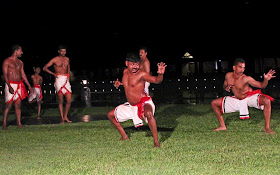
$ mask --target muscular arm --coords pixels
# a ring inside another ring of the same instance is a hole
[[[158,68],[158,72],[157,70],[158,76],[152,76],[148,73],[147,72],[143,72],[143,74],[142,78],[146,81],[148,81],[148,82],[157,84],[162,82],[163,78],[163,75],[165,71],[165,69],[167,65],[164,65],[166,64],[162,62],[157,64]]]
[[[148,73],[147,72],[143,72],[143,76],[142,77],[144,80],[149,82],[152,83],[158,84],[162,82],[163,78],[163,74],[158,74],[158,76],[152,76]]]
[[[13,89],[12,88],[9,82],[8,75],[8,65],[7,61],[4,61],[3,64],[2,68],[4,77],[4,79],[9,88],[9,89]]]
[[[69,62],[67,70],[68,74],[69,77],[68,77],[70,80],[70,60]]]
[[[39,85],[42,86],[43,78],[41,77],[40,76]]]
[[[247,82],[252,86],[254,87],[263,89],[267,87],[266,86],[268,85],[268,80],[264,79],[263,82],[256,81],[256,80],[249,76],[247,77],[245,78],[247,78]]]
[[[33,92],[33,90],[31,86],[28,81],[27,77],[24,71],[24,65],[22,62],[22,66],[20,72],[21,70],[21,76],[24,80],[24,81],[28,87],[32,94]]]
[[[54,72],[50,71],[48,68],[54,64],[54,58],[50,60],[43,68],[44,71],[52,75],[56,76]],[[69,69],[70,71],[70,68]]]
[[[223,85],[223,89],[227,91],[227,92],[231,92],[230,91],[234,85],[233,84],[229,84],[228,81],[230,74],[231,73],[227,73],[225,77],[225,80]]]
[[[245,77],[247,78],[247,81],[251,86],[263,89],[268,85],[268,81],[273,78],[277,76],[274,76],[275,72],[276,74],[275,70],[273,70],[271,69],[266,75],[264,72],[264,78],[263,82],[259,82],[253,79],[253,78],[249,76]]]

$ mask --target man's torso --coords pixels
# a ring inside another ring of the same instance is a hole
[[[144,90],[145,82],[142,78],[142,71],[139,70],[137,73],[133,74],[128,72],[128,70],[125,70],[123,76],[122,81],[125,91],[126,97],[128,101],[131,105],[137,104],[141,99],[141,98],[145,96]]]
[[[33,85],[41,85],[41,83],[42,77],[39,75],[33,74],[35,75],[31,75],[33,76],[31,77],[33,81]]]
[[[229,72],[231,73],[228,73],[227,77],[227,81],[228,85],[235,85],[232,88],[232,92],[236,98],[240,99],[244,99],[247,95],[247,92],[252,91],[252,89],[249,85],[247,81],[247,76],[245,74],[238,78],[239,79],[234,79],[234,77],[233,72]]]
[[[23,65],[22,61],[21,61],[18,59],[15,60],[8,58],[5,60],[8,66],[7,76],[9,81],[13,81],[17,82],[20,81],[22,76],[21,75],[21,69]]]
[[[54,65],[55,73],[59,73],[66,74],[68,73],[69,59],[68,57],[63,57],[57,56],[59,57],[55,57],[54,60]]]

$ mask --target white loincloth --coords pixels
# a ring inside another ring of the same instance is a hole
[[[15,82],[11,81],[9,82],[14,91],[14,94],[12,94],[9,92],[9,88],[7,84],[6,82],[5,84],[5,102],[8,103],[12,102],[13,101],[22,100],[28,96],[28,94],[26,90],[24,85],[23,80],[18,81],[20,82]]]
[[[28,98],[29,103],[30,102],[34,100],[35,98],[37,102],[41,101],[43,97],[42,96],[41,86],[39,85],[34,85],[33,88],[33,94],[30,94]]]
[[[153,112],[154,115],[155,111],[155,106],[151,98],[152,97],[145,97],[141,99],[141,100],[138,104],[134,105],[131,105],[131,104],[127,102],[116,107],[114,112],[115,118],[117,122],[122,122],[132,119],[135,127],[143,126],[143,122],[142,119],[144,119],[146,123],[148,123],[147,119],[144,116],[144,105],[147,104],[151,105]]]
[[[54,84],[54,86],[56,90],[57,94],[61,93],[65,95],[65,94],[70,93],[70,94],[72,93],[71,86],[69,81],[68,74],[58,74]]]

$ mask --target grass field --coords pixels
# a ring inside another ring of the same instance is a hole
[[[210,131],[218,126],[218,122],[212,110],[210,105],[164,105],[157,108],[156,114],[161,148],[153,148],[153,140],[147,124],[139,131],[135,130],[131,120],[122,124],[128,134],[130,141],[119,141],[120,135],[108,120],[60,125],[37,125],[20,128],[10,125],[6,131],[0,131],[0,174],[21,174],[102,174],[173,174],[262,174],[280,174],[280,109],[272,109],[271,128],[278,133],[274,135],[269,135],[264,132],[264,121],[262,111],[250,109],[250,120],[240,120],[237,113],[228,114],[224,115],[228,130],[218,132]],[[112,108],[103,108],[72,109],[72,113],[79,115],[86,114],[105,114]]]

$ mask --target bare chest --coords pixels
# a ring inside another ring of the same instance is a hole
[[[124,82],[123,83],[125,87],[133,88],[138,86],[141,85],[141,79],[137,76],[132,76],[134,75],[129,76],[127,75],[123,77]]]
[[[22,68],[22,64],[18,61],[10,61],[9,63],[8,70],[10,71],[14,71],[19,72],[21,69]]]
[[[232,89],[234,90],[241,91],[245,89],[248,85],[248,83],[243,80],[243,78],[236,79],[232,78],[228,80],[228,85],[233,85]]]
[[[69,61],[65,59],[60,59],[60,58],[56,60],[54,64],[55,66],[60,67],[67,67],[69,65]]]

